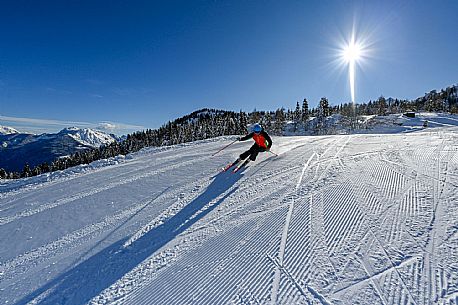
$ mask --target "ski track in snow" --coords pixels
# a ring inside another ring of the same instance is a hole
[[[122,163],[5,193],[0,198],[0,237],[11,242],[6,243],[0,258],[0,303],[15,304],[377,304],[395,305],[458,304],[458,141],[456,130],[445,127],[408,134],[301,137],[274,138],[273,151],[280,155],[260,154],[257,161],[237,174],[216,172],[219,167],[234,159],[247,147],[248,143],[237,143],[214,157],[209,156],[226,143],[224,139],[190,144],[165,150],[140,153]]]

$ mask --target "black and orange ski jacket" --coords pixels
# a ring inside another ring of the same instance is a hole
[[[261,132],[257,134],[253,132],[245,136],[240,138],[240,141],[243,141],[253,138],[255,142],[258,146],[263,148],[266,149],[270,149],[270,148],[272,145],[272,141],[269,135],[263,130]]]

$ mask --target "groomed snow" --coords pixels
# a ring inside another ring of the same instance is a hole
[[[216,156],[210,155],[231,141],[229,137],[158,149],[148,149],[128,157],[102,161],[94,165],[50,175],[3,183],[0,188],[0,304],[376,304],[458,304],[458,128],[445,126],[397,134],[372,134],[305,137],[274,137],[273,150],[279,157],[265,152],[245,170],[238,173],[219,173],[217,169],[234,160],[251,142],[236,143]]]

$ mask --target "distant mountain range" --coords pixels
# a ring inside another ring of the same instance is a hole
[[[26,163],[33,167],[44,162],[51,162],[57,158],[72,154],[78,151],[99,147],[120,140],[117,136],[104,133],[100,131],[86,128],[82,129],[75,127],[66,128],[55,134],[49,133],[38,135],[25,133],[21,133],[13,128],[4,126],[0,126],[0,167],[8,171],[21,171]]]

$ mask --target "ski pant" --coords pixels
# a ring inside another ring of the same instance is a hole
[[[251,148],[240,155],[240,159],[243,160],[249,157],[251,161],[255,161],[257,156],[259,152],[263,152],[267,150],[266,149],[257,145],[258,144],[254,144]]]

